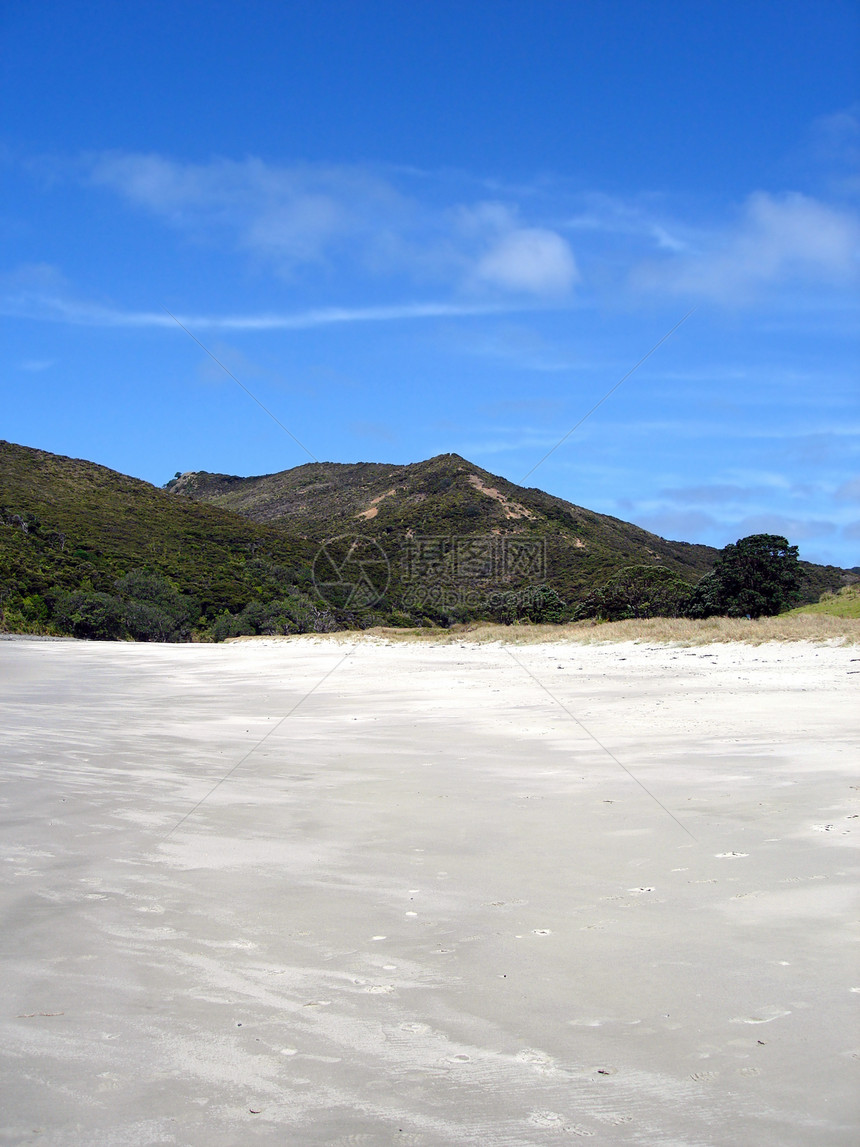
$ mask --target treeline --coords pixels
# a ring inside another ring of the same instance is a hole
[[[725,547],[719,554],[713,570],[693,585],[665,568],[650,566],[632,566],[621,570],[583,600],[574,611],[573,618],[613,621],[635,618],[670,617],[706,618],[712,616],[749,617],[773,616],[793,607],[799,601],[802,576],[797,549],[782,536],[762,534],[749,536]]]
[[[659,616],[701,618],[715,615],[757,617],[780,613],[797,603],[802,579],[797,549],[783,537],[764,534],[747,537],[721,550],[713,570],[694,585],[662,566],[631,565],[618,571],[580,601],[566,603],[554,588],[545,584],[479,593],[472,588],[464,599],[456,587],[434,587],[438,592],[407,600],[396,584],[369,609],[351,610],[326,603],[316,593],[309,567],[284,566],[254,548],[240,560],[232,560],[229,597],[209,595],[207,600],[187,591],[180,580],[153,569],[135,568],[116,576],[99,566],[98,555],[75,546],[60,530],[43,528],[37,517],[0,510],[0,626],[6,632],[53,634],[100,640],[173,641],[218,641],[242,635],[284,635],[385,626],[448,626],[461,622],[484,620],[506,623],[561,623],[579,620],[611,621]]]
[[[75,590],[52,585],[42,593],[20,594],[0,585],[0,630],[16,633],[36,633],[99,640],[129,640],[155,642],[216,641],[245,634],[288,634],[330,631],[341,627],[337,618],[292,586],[283,597],[266,602],[254,601],[235,613],[225,610],[211,618],[201,613],[200,601],[182,591],[163,575],[137,568],[115,582],[113,592],[96,589],[87,577]]]
[[[0,505],[0,631],[67,636],[103,640],[171,641],[218,640],[244,633],[300,633],[338,629],[343,622],[315,601],[310,574],[304,563],[281,563],[254,541],[217,554],[215,562],[204,549],[194,566],[195,577],[191,593],[183,564],[165,559],[173,574],[135,565],[123,571],[121,558],[54,526],[44,525],[36,514],[12,511]]]

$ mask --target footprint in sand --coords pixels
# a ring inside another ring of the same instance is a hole
[[[528,1119],[529,1123],[538,1127],[549,1127],[560,1128],[564,1123],[564,1117],[558,1113],[546,1110],[535,1110],[530,1113]]]
[[[703,1071],[701,1072],[695,1072],[690,1075],[691,1080],[698,1082],[707,1082],[717,1077],[717,1072],[707,1071]]]
[[[535,1049],[525,1049],[516,1054],[515,1059],[520,1063],[527,1064],[539,1071],[544,1072],[551,1072],[555,1070],[555,1065],[553,1059],[548,1055]]]
[[[716,858],[745,858],[749,856],[749,854],[735,851],[731,851],[718,854],[714,854]]]
[[[628,893],[636,895],[646,893],[650,893],[656,891],[655,887],[647,886],[639,887],[627,889]]]
[[[732,1023],[757,1024],[768,1023],[791,1014],[790,1010],[769,1006],[759,1010],[755,1015],[747,1017],[736,1017],[731,1020]]]

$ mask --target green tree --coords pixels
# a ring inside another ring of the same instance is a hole
[[[71,634],[76,637],[100,640],[113,640],[121,636],[123,631],[122,604],[116,597],[89,589],[74,591],[60,594],[57,599],[53,618],[61,632]]]
[[[790,545],[785,537],[767,534],[756,534],[740,539],[722,550],[712,572],[701,579],[695,590],[689,611],[690,616],[701,617],[716,615],[756,618],[775,615],[791,607],[798,600],[801,580],[797,546]]]
[[[126,630],[130,636],[139,641],[180,641],[188,639],[193,625],[199,616],[200,608],[198,602],[190,596],[182,594],[168,579],[159,574],[138,569],[131,571],[114,584],[122,600],[122,619]]]
[[[576,609],[575,619],[595,618],[606,621],[615,621],[636,618],[684,616],[688,608],[693,590],[691,585],[672,571],[660,566],[629,566],[618,571],[602,586],[587,596]]]

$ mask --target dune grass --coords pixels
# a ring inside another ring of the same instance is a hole
[[[753,620],[714,617],[703,620],[657,618],[601,623],[586,621],[563,625],[499,624],[479,622],[454,626],[448,629],[377,627],[362,631],[347,631],[282,638],[237,638],[233,640],[309,640],[347,642],[366,640],[398,643],[409,642],[445,644],[502,642],[515,644],[568,643],[590,644],[624,642],[691,646],[737,642],[754,645],[770,642],[809,642],[860,645],[860,618],[794,612]]]

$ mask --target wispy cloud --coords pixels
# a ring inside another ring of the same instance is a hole
[[[855,104],[831,114],[820,117],[813,123],[810,138],[809,156],[817,167],[823,168],[831,187],[838,194],[854,196],[860,191],[860,104]]]
[[[524,427],[488,429],[487,434],[496,436],[463,444],[460,449],[467,456],[482,456],[513,452],[526,448],[534,450],[542,450],[558,441],[554,436],[548,436],[546,429],[541,430]]]
[[[506,289],[542,295],[563,295],[568,293],[580,277],[573,254],[566,240],[556,233],[543,228],[519,228],[502,235],[478,261],[474,274],[477,280]]]
[[[367,440],[388,443],[394,443],[398,436],[394,428],[389,423],[360,420],[350,423],[350,430],[356,437]]]
[[[461,233],[477,242],[478,255],[470,271],[469,285],[473,287],[485,284],[507,290],[543,296],[564,295],[569,293],[580,277],[573,251],[566,239],[557,232],[545,227],[523,226],[517,213],[503,203],[483,202],[472,208],[459,210],[458,219]]]
[[[855,213],[794,192],[777,196],[759,191],[748,198],[737,224],[701,234],[697,252],[644,263],[633,271],[632,282],[638,289],[657,290],[703,296],[722,302],[745,301],[764,288],[797,284],[843,286],[856,282],[860,266],[860,220]]]
[[[675,539],[685,539],[700,538],[718,525],[716,519],[710,514],[700,511],[664,511],[654,513],[638,514],[634,516],[635,523],[643,528],[664,538]]]
[[[36,360],[25,360],[20,365],[20,369],[32,373],[40,373],[54,366],[56,360],[50,359],[38,359]]]
[[[226,235],[238,248],[269,262],[285,277],[294,278],[302,269],[350,265],[374,276],[406,275],[416,281],[475,291],[541,297],[567,295],[579,278],[575,258],[568,242],[558,231],[538,221],[521,219],[517,205],[494,203],[432,205],[402,191],[387,173],[360,165],[268,164],[258,159],[212,161],[207,164],[180,163],[158,155],[108,154],[90,159],[86,179],[92,185],[112,190],[134,206],[151,212],[177,228],[211,236]]]
[[[330,307],[283,313],[269,313],[242,315],[176,315],[189,328],[243,331],[298,330],[339,324],[388,322],[510,313],[527,309],[525,305],[496,302],[440,302],[419,302],[363,307]],[[0,313],[11,316],[81,325],[121,328],[174,327],[177,320],[162,310],[132,311],[27,292],[9,294],[0,300]]]
[[[546,336],[534,322],[514,321],[494,321],[486,324],[473,324],[465,327],[461,324],[452,324],[442,330],[439,337],[440,345],[457,353],[477,358],[494,360],[513,368],[543,373],[552,373],[607,369],[607,365],[584,357],[580,348],[578,355],[574,349]],[[564,309],[572,311],[574,304],[570,303]]]
[[[836,522],[820,519],[801,519],[771,512],[763,512],[758,514],[747,516],[738,522],[737,527],[741,532],[740,536],[756,533],[772,533],[791,538],[795,543],[834,535],[837,529]]]
[[[715,484],[701,486],[661,489],[660,496],[678,504],[700,505],[705,504],[717,504],[722,505],[735,502],[748,501],[762,492],[761,488],[744,487],[730,484]]]
[[[853,502],[860,502],[860,476],[844,481],[835,492],[835,497],[838,501]]]

